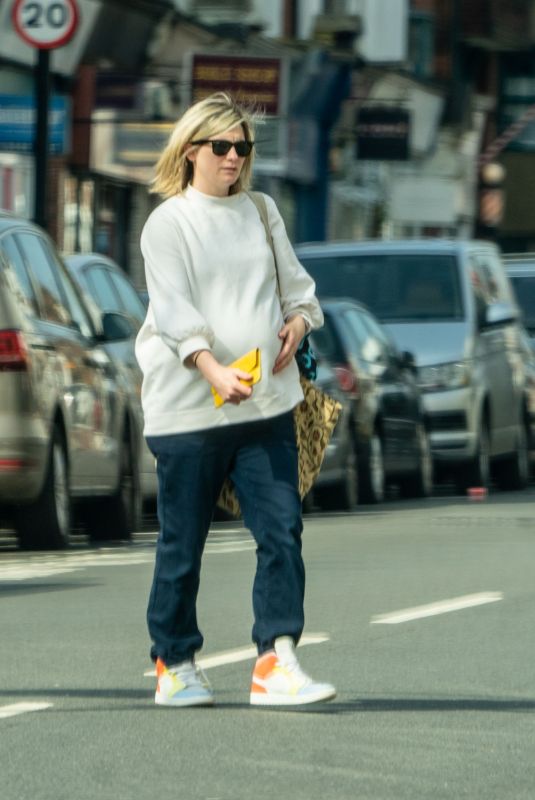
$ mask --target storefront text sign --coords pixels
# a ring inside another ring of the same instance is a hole
[[[280,114],[280,88],[281,66],[279,59],[217,55],[194,54],[192,64],[192,86],[191,95],[193,101],[198,101],[218,91],[228,91],[241,102],[253,103],[270,115]]]

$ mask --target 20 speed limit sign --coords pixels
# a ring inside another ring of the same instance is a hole
[[[27,44],[40,49],[51,49],[63,46],[71,39],[76,29],[78,21],[78,9],[75,0],[15,0],[12,9],[12,20],[16,31]]]

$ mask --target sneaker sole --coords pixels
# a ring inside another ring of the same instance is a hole
[[[306,705],[333,700],[336,696],[336,690],[330,690],[302,696],[275,695],[267,693],[253,692],[250,695],[250,704],[258,706],[289,706]]]
[[[168,707],[187,707],[210,706],[214,705],[214,699],[211,697],[184,698],[172,699],[163,698],[156,694],[155,697],[155,704],[159,706]]]

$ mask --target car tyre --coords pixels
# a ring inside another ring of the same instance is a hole
[[[109,497],[94,501],[87,506],[84,519],[84,525],[89,536],[93,542],[104,542],[112,540],[130,540],[133,532],[140,529],[142,513],[142,500],[139,471],[133,451],[133,446],[129,437],[125,437],[121,448],[119,480],[115,492]]]
[[[360,482],[360,501],[367,504],[375,504],[383,502],[385,497],[385,489],[386,481],[382,440],[378,431],[375,431],[365,447],[361,466],[359,470]]]
[[[423,424],[418,424],[416,431],[416,443],[418,458],[418,463],[417,470],[412,474],[399,480],[399,487],[401,495],[406,498],[418,498],[429,497],[433,491],[433,463],[430,440],[428,432]]]
[[[358,502],[358,465],[356,451],[354,446],[349,446],[347,452],[344,467],[344,478],[337,484],[326,487],[320,487],[314,491],[314,500],[321,510],[339,510],[350,511],[355,510]]]
[[[509,457],[499,462],[496,469],[496,478],[500,489],[523,489],[528,485],[530,476],[529,443],[528,445],[528,432],[524,423],[522,423],[518,426],[517,439],[517,445],[513,454]]]
[[[69,470],[64,437],[59,427],[55,427],[50,447],[46,475],[42,490],[37,500],[30,505],[18,507],[15,514],[15,525],[21,548],[26,550],[45,549],[62,549],[68,546],[70,540],[71,524],[71,507],[69,485]]]
[[[461,470],[461,478],[458,483],[458,487],[462,492],[471,487],[480,487],[486,489],[490,489],[490,438],[488,429],[486,425],[482,424],[479,432],[477,450],[474,458]]]

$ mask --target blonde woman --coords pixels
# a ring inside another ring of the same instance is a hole
[[[220,92],[191,106],[177,123],[157,165],[153,189],[166,199],[149,216],[141,236],[150,306],[135,349],[144,376],[142,397],[147,441],[157,460],[160,533],[147,616],[157,674],[156,704],[170,706],[212,705],[213,691],[194,660],[204,641],[195,616],[203,549],[218,496],[227,475],[233,480],[246,524],[257,542],[257,565],[253,591],[254,624],[252,634],[258,653],[249,697],[253,705],[296,705],[330,699],[336,694],[331,685],[315,682],[301,670],[294,651],[304,626],[303,606],[305,575],[301,552],[302,519],[297,480],[297,455],[291,410],[303,399],[294,355],[306,331],[322,325],[323,319],[311,279],[296,259],[274,201],[265,196],[278,266],[280,298],[273,256],[258,210],[246,192],[251,179],[254,151],[253,118],[227,94]],[[252,386],[250,372],[228,365],[257,347],[260,355],[261,379]],[[221,404],[216,406],[212,389],[220,396]]]

